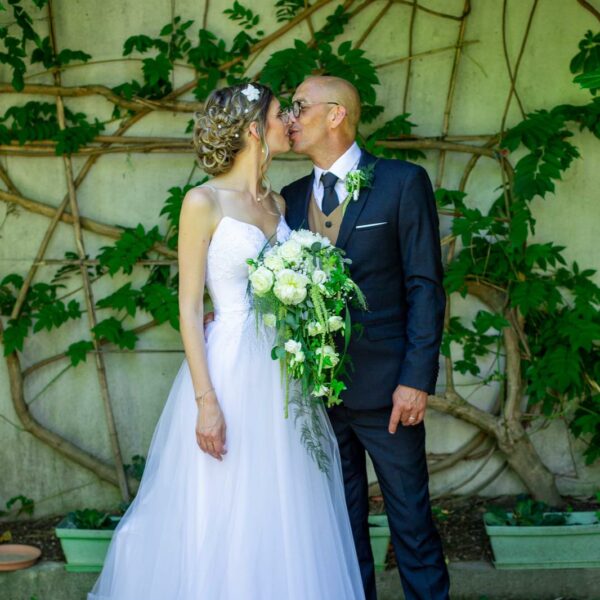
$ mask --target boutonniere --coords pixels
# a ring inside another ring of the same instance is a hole
[[[370,188],[372,185],[374,177],[375,161],[366,167],[359,169],[352,170],[346,175],[345,184],[346,190],[348,194],[346,200],[351,198],[357,202],[361,189],[366,188]]]

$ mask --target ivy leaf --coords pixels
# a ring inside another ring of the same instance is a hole
[[[368,152],[390,158],[396,158],[406,160],[410,159],[415,160],[421,158],[425,158],[425,154],[421,151],[417,150],[409,150],[378,147],[377,143],[383,140],[409,136],[416,125],[408,120],[410,113],[404,113],[388,121],[381,127],[372,133],[365,141],[365,147]]]
[[[123,349],[134,349],[137,339],[137,335],[132,331],[126,331],[123,327],[121,321],[113,317],[109,318],[99,322],[96,326],[91,329],[95,337],[99,342],[105,340],[118,346]]]
[[[143,305],[152,315],[159,324],[168,321],[175,330],[179,331],[179,310],[177,293],[174,289],[158,284],[148,284],[142,287],[143,299]]]
[[[117,242],[112,246],[103,246],[98,257],[101,265],[107,268],[110,274],[113,275],[121,270],[126,274],[130,274],[136,262],[140,259],[147,257],[147,253],[160,238],[157,225],[147,232],[140,223],[134,228],[130,228],[126,229]]]
[[[128,282],[113,293],[97,301],[96,306],[99,308],[110,308],[118,311],[120,310],[124,310],[131,316],[135,316],[136,310],[141,298],[141,292],[132,288],[131,282]]]
[[[261,83],[270,87],[277,93],[284,89],[290,90],[295,88],[309,75],[317,68],[317,60],[318,52],[300,40],[294,40],[294,48],[285,49],[273,53],[267,61],[262,70],[260,80]]]
[[[459,190],[451,190],[444,188],[439,188],[434,192],[437,206],[440,207],[452,206],[459,211],[463,210],[465,206],[464,199],[467,194]]]
[[[275,4],[276,9],[276,16],[277,22],[285,22],[293,19],[299,11],[305,8],[305,0],[278,0]],[[308,3],[306,7],[311,6]]]
[[[124,43],[123,50],[123,56],[127,56],[131,54],[134,50],[141,54],[145,53],[150,49],[154,47],[154,40],[146,35],[137,35],[129,37]]]
[[[21,315],[15,319],[9,319],[7,325],[4,330],[3,336],[4,352],[4,356],[7,356],[13,352],[23,350],[23,343],[28,334],[29,329],[32,323],[31,318],[27,315]]]
[[[88,352],[94,349],[94,346],[92,342],[88,340],[83,340],[69,345],[66,354],[69,358],[73,367],[83,361],[86,361]]]
[[[160,83],[168,82],[172,68],[173,68],[172,64],[164,54],[158,54],[156,58],[148,58],[143,60],[143,71],[145,80],[149,86],[156,86]]]

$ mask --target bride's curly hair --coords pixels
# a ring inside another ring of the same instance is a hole
[[[256,121],[264,153],[263,166],[265,172],[269,156],[269,150],[265,138],[267,115],[273,94],[269,88],[253,82],[251,85],[260,92],[258,99],[250,100],[242,92],[249,84],[241,84],[214,90],[206,99],[203,109],[194,113],[195,121],[193,132],[193,141],[199,165],[207,174],[216,175],[227,172],[232,166],[236,156],[245,147],[246,139],[244,133],[251,122]],[[264,177],[264,172],[260,174]]]

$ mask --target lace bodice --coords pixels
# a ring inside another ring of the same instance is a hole
[[[255,225],[225,215],[217,225],[208,249],[206,283],[210,295],[215,309],[215,319],[226,315],[231,316],[235,314],[246,315],[250,307],[250,298],[248,294],[248,268],[247,259],[256,258],[263,249],[269,242],[263,232]],[[277,241],[284,241],[290,235],[290,229],[282,216],[277,226],[276,235]]]

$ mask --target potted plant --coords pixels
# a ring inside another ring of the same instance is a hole
[[[71,512],[57,525],[55,532],[60,541],[67,563],[65,567],[67,571],[76,572],[99,572],[102,567],[114,530],[120,520],[120,516],[115,516],[93,509],[84,509]]]
[[[391,536],[387,517],[384,513],[379,515],[370,515],[368,519],[369,525],[370,541],[374,559],[375,571],[380,572],[385,570],[387,554]]]
[[[490,540],[495,559],[494,563],[497,569],[570,568],[593,568],[600,567],[600,512],[551,511],[545,503],[532,500],[531,498],[520,496],[513,511],[508,511],[499,507],[490,507],[484,515],[485,528]]]

